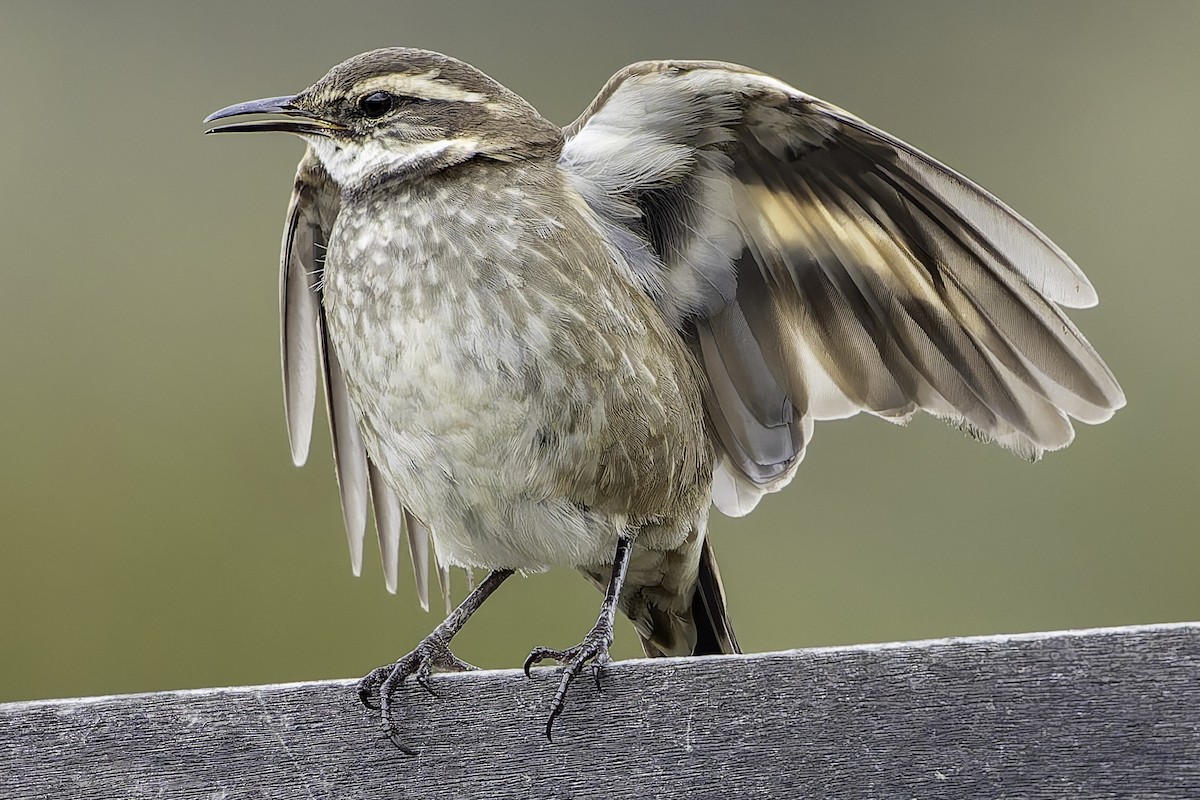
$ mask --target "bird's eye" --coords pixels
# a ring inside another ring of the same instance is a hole
[[[366,117],[374,119],[380,118],[395,108],[397,98],[388,92],[378,91],[361,98],[358,104],[359,108]]]

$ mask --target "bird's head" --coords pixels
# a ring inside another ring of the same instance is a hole
[[[204,121],[210,122],[249,115],[267,115],[259,120],[221,124],[207,132],[284,131],[305,138],[332,178],[345,191],[375,185],[394,178],[427,173],[479,156],[499,160],[520,160],[555,152],[561,144],[561,132],[523,99],[468,64],[434,52],[403,48],[386,48],[362,54],[337,65],[318,82],[298,94],[240,103],[217,111]]]

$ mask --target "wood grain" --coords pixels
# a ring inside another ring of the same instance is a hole
[[[513,670],[436,677],[437,700],[412,685],[402,688],[402,728],[417,757],[405,757],[384,739],[345,681],[203,690],[0,705],[0,797],[5,798],[589,798],[1200,798],[1200,623],[808,650],[737,657],[623,662],[606,667],[602,695],[589,680],[578,681],[550,744],[541,733],[555,672],[540,668],[529,681]]]

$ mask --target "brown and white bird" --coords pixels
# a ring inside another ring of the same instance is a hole
[[[1113,374],[1061,309],[1097,303],[1091,283],[1067,255],[1022,217],[964,176],[864,121],[770,76],[732,64],[691,61],[641,62],[616,73],[578,120],[561,130],[512,92],[464,62],[424,50],[389,48],[353,57],[298,94],[230,106],[207,120],[267,113],[265,119],[224,124],[211,131],[285,131],[306,140],[283,236],[281,280],[282,349],[287,421],[294,462],[307,459],[317,384],[324,383],[354,571],[359,572],[368,503],[373,505],[389,590],[395,590],[399,539],[406,532],[423,605],[428,603],[429,541],[438,565],[490,570],[488,576],[413,652],[365,677],[358,687],[365,703],[378,690],[385,729],[394,736],[390,695],[407,676],[423,682],[433,669],[469,669],[447,646],[470,615],[512,572],[574,566],[606,592],[598,622],[579,645],[561,651],[537,648],[525,667],[549,657],[565,663],[546,731],[560,712],[568,685],[585,665],[606,662],[617,608],[630,618],[651,656],[737,652],[705,526],[710,506],[740,516],[793,479],[817,421],[870,413],[903,424],[921,409],[1031,460],[1072,442],[1072,419],[1100,424],[1125,403]]]

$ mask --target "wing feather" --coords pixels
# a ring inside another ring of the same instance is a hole
[[[398,587],[398,567],[399,545],[403,524],[403,517],[399,500],[387,484],[373,460],[368,457],[367,461],[368,477],[372,506],[387,591],[395,595]],[[420,589],[418,585],[418,598],[421,599]]]
[[[429,566],[430,556],[430,530],[406,509],[403,511],[404,526],[410,557],[413,567],[419,602],[423,610],[428,611],[430,600]]]
[[[352,402],[340,364],[328,338],[322,302],[322,278],[325,247],[339,208],[339,192],[311,151],[300,161],[287,214],[281,252],[280,285],[281,353],[286,419],[293,461],[299,467],[308,457],[318,379],[324,386],[332,443],[335,469],[354,575],[361,573],[363,543],[367,522],[369,502],[373,511],[387,590],[393,593],[397,591],[399,542],[402,534],[407,538],[418,598],[423,609],[428,610],[430,530],[407,511],[377,465],[367,454],[359,425],[359,415]]]
[[[321,330],[320,337],[325,380],[326,400],[333,451],[333,458],[350,552],[353,572],[356,576],[361,574],[362,552],[367,516],[368,492],[368,476],[367,457],[358,422],[358,414],[349,395],[343,371],[328,338],[323,307],[319,317]]]
[[[625,256],[666,318],[691,340],[710,380],[709,411],[721,450],[714,501],[728,513],[746,513],[763,493],[786,486],[804,454],[814,420],[839,418],[865,411],[902,424],[919,408],[1031,459],[1071,443],[1073,419],[1102,423],[1125,403],[1113,374],[1060,307],[1094,306],[1097,294],[1077,265],[1043,233],[984,189],[920,151],[836,107],[745,67],[711,62],[641,62],[618,73],[567,132],[561,163]]]
[[[324,245],[324,236],[316,200],[319,178],[314,176],[310,165],[303,161],[299,168],[287,214],[281,250],[280,280],[281,360],[284,389],[285,415],[293,462],[298,467],[306,462],[309,450],[317,386],[318,343],[317,338],[319,297],[312,287],[319,253]]]

